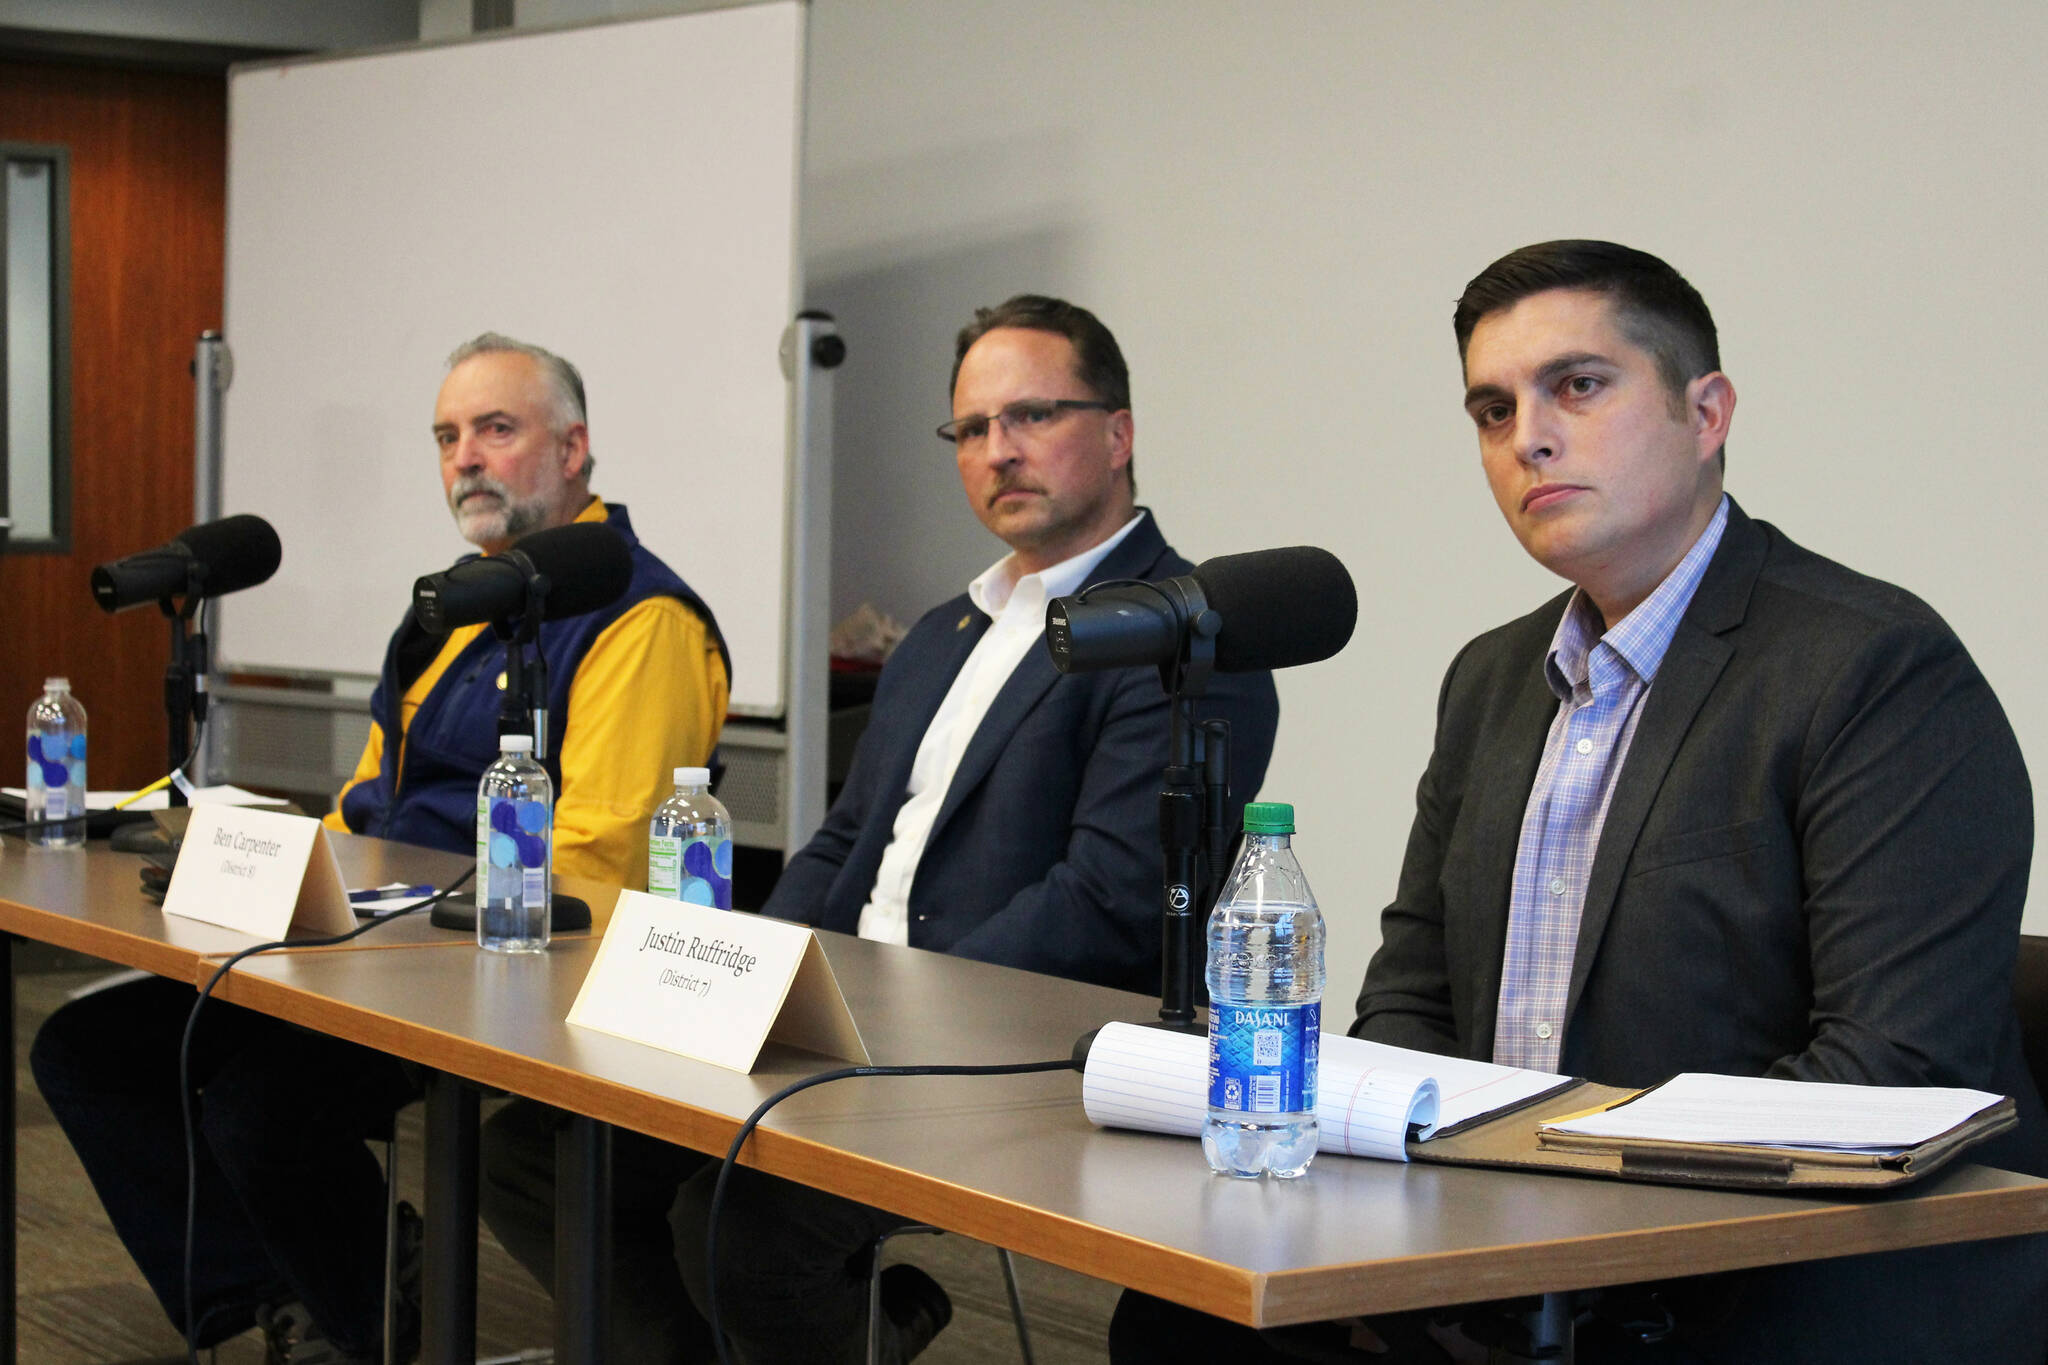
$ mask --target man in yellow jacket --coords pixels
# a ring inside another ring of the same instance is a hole
[[[173,1321],[202,1349],[259,1323],[269,1332],[271,1361],[344,1365],[381,1359],[383,1173],[362,1140],[418,1093],[417,1075],[392,1057],[218,1002],[201,1011],[191,1050],[198,1138],[189,1324],[183,1263],[186,1185],[177,1049],[193,1000],[190,985],[152,977],[91,994],[55,1012],[38,1035],[31,1056],[37,1082],[100,1194],[115,1228]],[[633,536],[624,508],[594,498],[582,383],[573,366],[540,348],[488,332],[455,351],[434,414],[444,492],[462,535],[488,555],[528,533],[581,521],[604,521],[627,536],[634,560],[630,590],[609,608],[543,625],[537,645],[549,664],[551,714],[557,721],[555,852],[557,870],[622,885],[644,885],[647,823],[676,766],[704,765],[717,739],[729,693],[725,650],[708,608]],[[462,852],[474,849],[475,793],[482,771],[496,755],[505,647],[480,626],[430,637],[408,616],[389,646],[372,707],[376,725],[329,826]],[[418,1328],[416,1304],[400,1304],[398,1360],[409,1359]]]

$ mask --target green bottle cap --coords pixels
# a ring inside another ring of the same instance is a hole
[[[1244,807],[1244,831],[1250,834],[1292,834],[1295,830],[1294,809],[1291,803],[1277,802],[1252,802]]]

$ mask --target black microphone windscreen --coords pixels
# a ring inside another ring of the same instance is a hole
[[[1217,557],[1198,566],[1192,575],[1201,585],[1209,607],[1219,613],[1222,623],[1216,644],[1215,669],[1224,672],[1260,671],[1320,662],[1342,650],[1350,638],[1357,619],[1357,593],[1349,573],[1335,556],[1317,547],[1298,546]]]
[[[550,620],[579,615],[608,606],[623,596],[630,586],[633,570],[631,550],[623,536],[602,522],[579,522],[532,533],[514,544],[512,552],[525,556],[536,573],[546,575],[551,582],[542,619]]]
[[[275,530],[260,516],[240,514],[189,528],[163,546],[94,567],[91,576],[92,592],[103,610],[111,612],[196,591],[199,597],[212,598],[262,584],[274,575],[281,561],[281,546]]]
[[[281,543],[275,530],[264,518],[251,514],[238,514],[189,528],[172,541],[206,569],[202,590],[207,597],[227,594],[262,584],[273,576],[281,563]]]
[[[545,576],[548,588],[541,619],[551,621],[603,608],[623,596],[630,585],[633,567],[630,548],[620,533],[601,523],[573,523],[529,534],[500,555],[464,560],[444,572],[420,578],[414,585],[414,613],[420,624],[431,633],[444,634],[460,626],[511,621],[525,616],[533,580]]]

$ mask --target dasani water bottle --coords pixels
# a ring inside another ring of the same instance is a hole
[[[28,829],[25,836],[31,844],[55,848],[81,845],[86,838],[87,742],[87,716],[65,677],[46,678],[44,694],[30,706],[27,718],[27,746],[26,817],[29,822],[62,821]]]
[[[1323,920],[1291,847],[1293,807],[1284,803],[1251,803],[1244,810],[1244,845],[1208,923],[1207,983],[1210,995],[1210,1058],[1208,1113],[1203,1129],[1203,1149],[1213,1171],[1243,1178],[1299,1176],[1307,1169],[1317,1147],[1316,1095],[1325,932]]]
[[[501,756],[485,770],[478,789],[477,816],[476,933],[481,949],[513,953],[545,951],[550,939],[552,784],[543,766],[533,758],[533,737],[526,735],[501,736]]]

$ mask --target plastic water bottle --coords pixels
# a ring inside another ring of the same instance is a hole
[[[544,768],[532,756],[532,736],[508,735],[501,737],[501,756],[486,769],[479,786],[477,812],[476,933],[481,949],[514,953],[545,951],[550,939],[552,784]]]
[[[82,705],[72,694],[66,677],[46,678],[44,694],[30,706],[27,718],[27,742],[26,819],[31,822],[50,820],[65,822],[26,830],[29,843],[49,847],[80,846],[86,837],[87,743],[87,714]]]
[[[1306,1171],[1317,1149],[1316,1098],[1325,935],[1324,921],[1291,848],[1295,812],[1286,803],[1251,803],[1244,810],[1244,845],[1209,921],[1206,978],[1211,999],[1208,1114],[1203,1129],[1203,1149],[1213,1171],[1245,1178],[1298,1176]]]
[[[703,767],[680,767],[673,770],[674,792],[655,812],[650,823],[648,889],[653,895],[726,910],[732,909],[732,822],[726,809],[709,791],[710,771]]]

